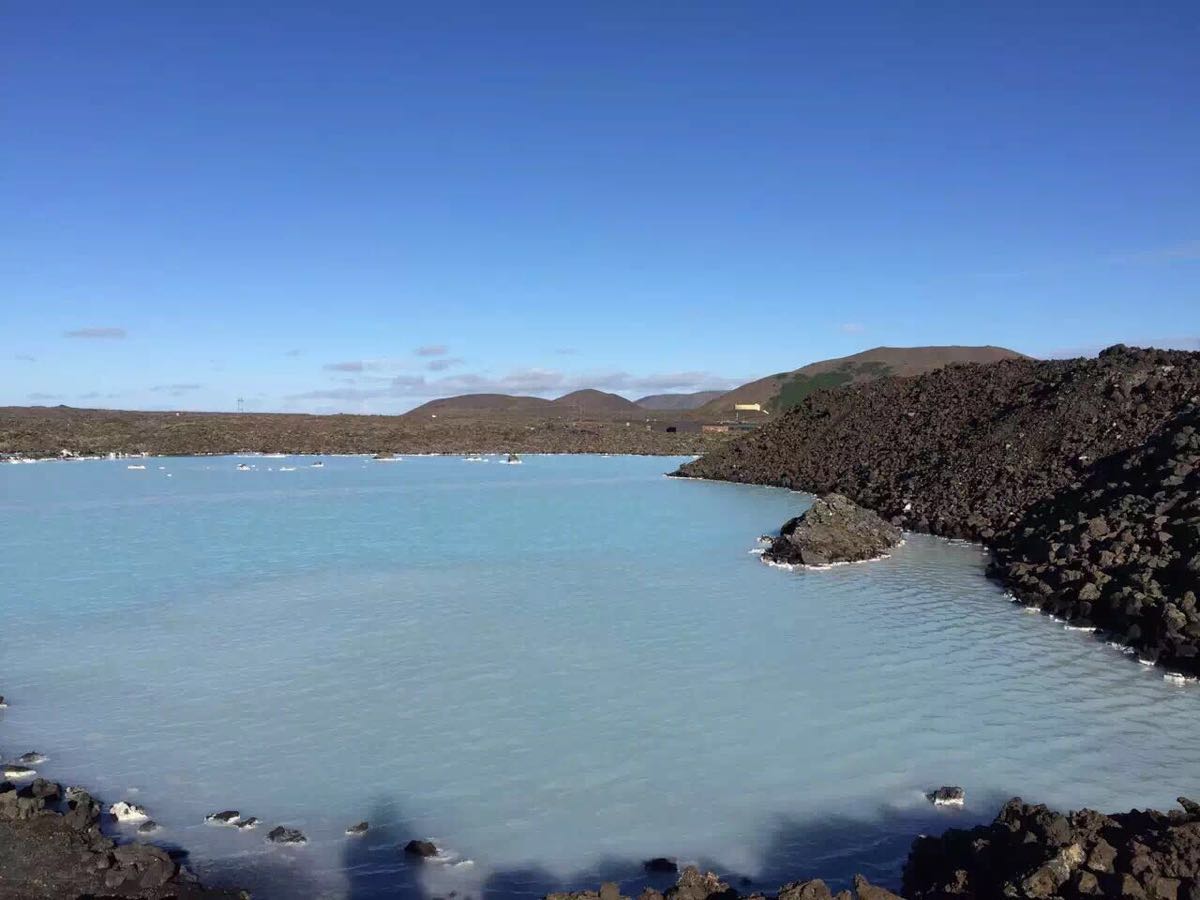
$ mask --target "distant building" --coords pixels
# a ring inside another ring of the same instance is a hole
[[[734,409],[737,411],[746,411],[761,412],[763,411],[760,403],[745,403],[741,404],[735,404]]]

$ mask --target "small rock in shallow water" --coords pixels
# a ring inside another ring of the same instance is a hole
[[[36,776],[36,770],[28,766],[12,764],[6,764],[3,768],[3,777],[11,779],[21,779],[32,778]]]
[[[902,535],[900,529],[882,519],[874,513],[858,506],[840,494],[828,494],[815,500],[809,510],[784,524],[778,538],[774,540],[763,556],[764,560],[777,563],[822,566],[840,562],[863,561],[880,557],[900,542]]]
[[[260,820],[252,816],[240,820],[235,823],[235,826],[239,829],[248,830],[252,830],[256,828]]]
[[[357,836],[365,834],[368,830],[369,827],[368,822],[364,821],[351,826],[346,829],[345,833],[350,836]]]
[[[205,822],[212,824],[223,825],[235,825],[240,817],[240,812],[236,810],[226,810],[209,814],[205,816]]]
[[[160,830],[160,826],[154,820],[149,819],[138,826],[137,830],[138,834],[145,835],[154,834]]]
[[[268,833],[267,838],[271,843],[292,845],[303,844],[307,842],[307,839],[303,833],[296,829],[281,826],[277,826]]]
[[[414,839],[409,841],[404,848],[404,852],[408,855],[424,858],[428,858],[436,856],[438,852],[437,848],[431,841]]]
[[[929,800],[936,806],[963,806],[965,802],[965,792],[963,788],[955,786],[943,786],[928,794]]]
[[[135,804],[132,804],[125,801],[118,801],[110,806],[109,811],[112,816],[119,822],[126,823],[143,822],[150,819],[145,809]]]
[[[23,765],[34,766],[46,762],[48,758],[45,755],[35,751],[30,751],[17,758],[16,762]]]
[[[651,873],[674,874],[678,872],[678,866],[674,859],[662,857],[657,857],[645,861],[642,866],[646,872]]]

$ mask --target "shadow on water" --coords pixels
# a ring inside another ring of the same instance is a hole
[[[354,900],[534,900],[554,891],[595,890],[603,880],[618,882],[624,895],[635,896],[646,886],[662,891],[673,884],[676,876],[645,874],[641,860],[606,857],[564,876],[535,865],[510,867],[472,875],[447,877],[444,865],[406,857],[402,846],[419,835],[401,816],[396,802],[386,799],[377,802],[367,817],[371,829],[362,837],[348,838],[340,859],[345,893],[320,889],[317,878],[296,860],[257,857],[252,860],[223,863],[212,884],[227,886],[241,884],[253,888],[256,900],[287,900],[325,896],[344,897]],[[770,892],[790,881],[824,878],[834,890],[849,887],[854,874],[860,873],[876,884],[898,890],[902,867],[914,839],[921,834],[939,834],[950,828],[964,828],[991,821],[1009,795],[996,794],[973,798],[968,810],[949,810],[923,806],[907,809],[882,808],[866,818],[842,814],[807,820],[780,817],[764,837],[759,865],[753,875],[733,869],[719,859],[679,857],[680,866],[691,864],[718,873],[741,893]],[[662,854],[663,849],[647,848],[646,857]]]

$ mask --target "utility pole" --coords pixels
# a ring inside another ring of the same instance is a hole
[[[237,399],[237,411],[240,413],[244,412],[244,398],[239,396]]]

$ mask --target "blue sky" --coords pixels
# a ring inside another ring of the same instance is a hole
[[[586,384],[638,394],[717,387],[882,344],[996,343],[1039,356],[1094,349],[1118,341],[1200,347],[1200,7],[1165,4],[456,3],[113,2],[11,2],[0,18],[0,403],[206,409],[297,410],[395,412],[443,394],[482,389],[555,394]]]

